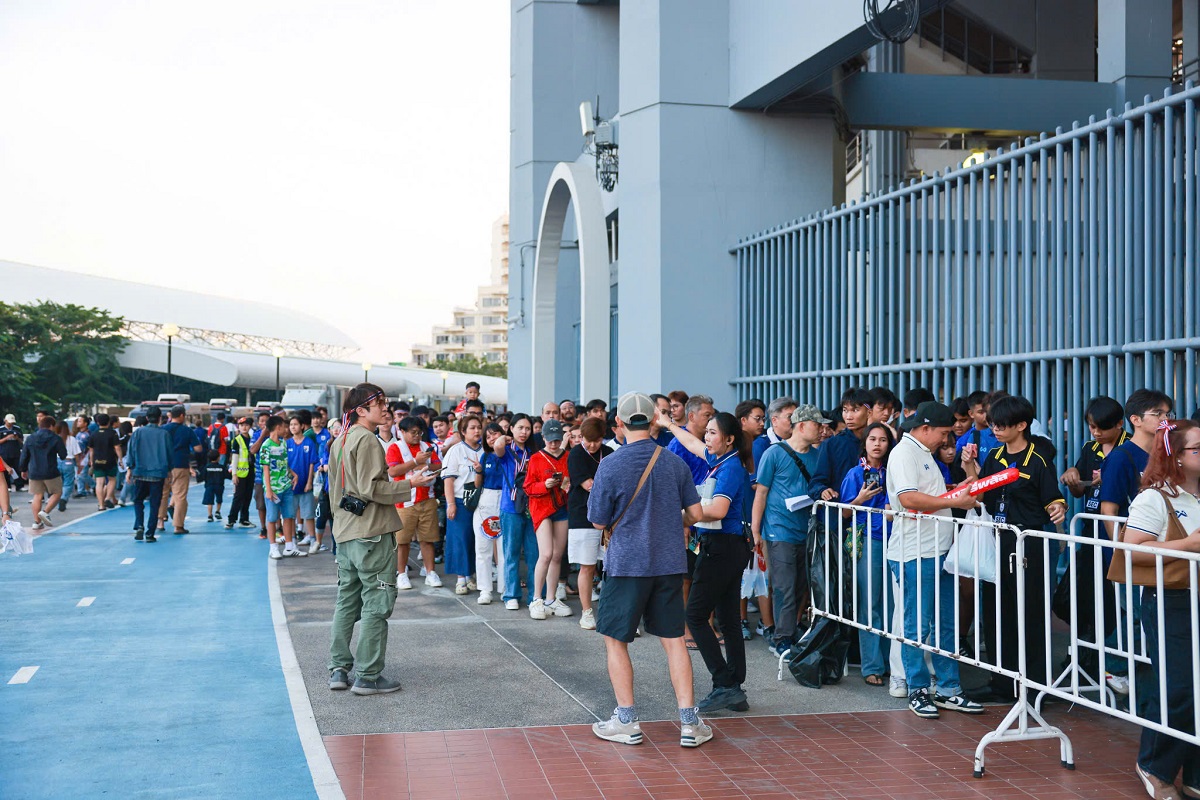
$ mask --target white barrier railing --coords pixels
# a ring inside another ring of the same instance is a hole
[[[1156,555],[1158,583],[1162,586],[1163,549],[1113,542],[1105,526],[1124,523],[1121,518],[1079,514],[1072,522],[1071,533],[1024,531],[1005,525],[820,501],[813,510],[824,523],[824,535],[811,545],[814,620],[819,617],[1013,680],[1016,701],[1000,725],[982,738],[975,752],[975,777],[984,775],[986,748],[993,743],[1058,738],[1063,767],[1074,769],[1073,750],[1067,734],[1043,720],[1040,707],[1045,696],[1057,697],[1200,745],[1200,703],[1195,706],[1191,720],[1170,719],[1166,691],[1153,691],[1168,684],[1165,637],[1157,636],[1157,649],[1147,653],[1145,632],[1135,621],[1143,586],[1107,582],[1107,552],[1128,559],[1138,552]],[[1050,610],[1056,584],[1060,548],[1065,545],[1067,556],[1066,589],[1069,606],[1068,661],[1059,674],[1054,673]],[[1188,559],[1193,697],[1200,697],[1200,604],[1198,600],[1200,555],[1176,551],[1165,555]],[[902,563],[904,544],[892,530],[896,520],[909,520],[909,537],[915,529],[916,546],[907,553],[944,554],[951,540],[957,543],[953,553],[935,558],[936,569],[914,567],[891,570],[888,561]],[[1120,663],[1130,676],[1129,707],[1124,710],[1104,681],[1105,673]],[[1168,616],[1178,625],[1178,611],[1167,612],[1162,591],[1158,591],[1154,618],[1158,631],[1164,630]],[[905,631],[899,614],[906,588],[915,607],[914,623]],[[975,581],[946,570],[982,575],[989,563],[996,566],[994,581]],[[1136,676],[1138,664],[1154,667],[1150,689],[1140,687]],[[1107,635],[1105,598],[1111,597],[1118,631]],[[1153,708],[1139,709],[1139,690],[1154,697]],[[963,559],[963,543],[969,539],[984,542]],[[1090,621],[1078,605],[1086,596],[1091,598]],[[1091,674],[1082,660],[1094,653],[1096,674]],[[968,630],[972,630],[970,650],[960,647]],[[1097,536],[1079,535],[1089,523]],[[1002,622],[1008,622],[1009,642],[1004,634]],[[779,658],[781,676],[786,655]]]

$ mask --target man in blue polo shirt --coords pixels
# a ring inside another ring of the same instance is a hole
[[[1127,516],[1130,503],[1140,490],[1141,475],[1147,466],[1156,431],[1162,420],[1172,417],[1173,400],[1163,392],[1147,389],[1139,389],[1132,393],[1125,404],[1125,412],[1133,432],[1131,437],[1123,444],[1113,449],[1105,460],[1101,468],[1100,505],[1101,513],[1110,516]],[[1116,534],[1110,525],[1110,535]]]
[[[172,519],[174,524],[174,533],[180,535],[190,533],[185,527],[186,514],[188,507],[187,493],[192,473],[191,466],[193,455],[200,452],[202,448],[197,442],[193,432],[186,422],[184,405],[174,405],[170,411],[170,422],[162,427],[170,437],[171,446],[170,473],[163,490],[163,495],[159,512],[159,519],[165,524],[169,502],[173,509]],[[168,500],[168,488],[171,494]]]
[[[862,443],[874,398],[868,390],[852,387],[842,394],[840,405],[845,428],[839,433],[822,443],[818,450],[817,465],[809,493],[815,498],[818,494],[822,500],[838,500],[840,496],[840,486],[846,475],[858,464],[862,447]]]
[[[781,441],[785,441],[792,435],[792,424],[789,419],[798,405],[796,401],[789,396],[781,396],[771,401],[767,408],[767,420],[768,426],[764,434],[756,438],[752,444],[752,453],[756,474],[759,468],[761,457],[771,445]]]

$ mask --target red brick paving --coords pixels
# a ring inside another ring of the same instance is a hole
[[[585,725],[325,737],[325,743],[348,800],[451,800],[617,798],[624,800],[697,800],[701,798],[773,800],[882,797],[897,799],[1034,798],[1049,800],[1137,798],[1145,794],[1132,772],[1140,729],[1084,711],[1049,713],[1049,721],[1065,729],[1075,747],[1075,772],[1060,767],[1057,740],[993,745],[987,750],[987,775],[978,781],[972,777],[974,751],[980,738],[1001,721],[1004,709],[992,708],[980,718],[945,712],[938,721],[920,720],[907,711],[709,719],[717,737],[697,750],[678,746],[678,725],[666,722],[643,722],[644,744],[634,747],[598,740]]]

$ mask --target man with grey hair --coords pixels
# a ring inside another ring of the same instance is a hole
[[[767,430],[752,443],[752,451],[756,472],[763,454],[771,445],[781,441],[786,441],[791,435],[792,431],[791,414],[798,407],[798,403],[790,396],[782,396],[774,399],[767,407],[768,425]]]

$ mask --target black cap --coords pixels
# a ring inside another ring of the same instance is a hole
[[[953,414],[947,406],[935,401],[926,401],[919,404],[913,415],[903,420],[902,427],[905,431],[911,431],[924,425],[929,425],[936,428],[952,427],[955,421]]]

